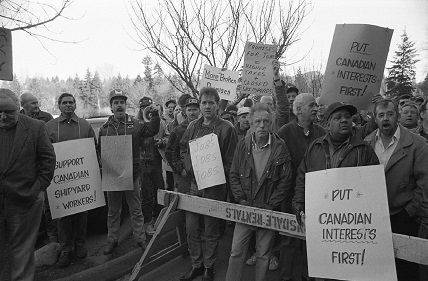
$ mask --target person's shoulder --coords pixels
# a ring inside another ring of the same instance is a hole
[[[33,129],[38,129],[41,127],[43,127],[44,128],[46,123],[44,121],[32,118],[27,116],[23,114],[19,114],[18,119],[18,123],[19,123],[25,127],[27,127],[32,130]]]
[[[219,125],[225,128],[234,128],[233,124],[230,121],[222,119],[223,118],[218,118],[218,125]]]

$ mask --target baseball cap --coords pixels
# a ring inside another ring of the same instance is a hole
[[[153,104],[153,102],[151,98],[147,97],[143,96],[145,97],[143,97],[139,100],[139,104],[140,108],[145,107],[146,107]]]
[[[199,103],[197,99],[195,98],[190,98],[186,100],[185,106],[187,107],[188,105],[192,105],[192,104],[200,106],[199,105]]]
[[[328,106],[328,107],[325,114],[327,121],[331,115],[332,114],[336,111],[340,109],[344,109],[346,110],[352,115],[356,114],[358,111],[356,107],[350,104],[343,102],[335,102]]]
[[[250,108],[248,107],[243,107],[239,108],[237,112],[237,116],[239,116],[243,114],[248,114],[250,112]]]
[[[118,89],[115,89],[111,91],[109,95],[110,97],[110,102],[111,102],[113,98],[117,97],[121,97],[125,99],[125,101],[127,100],[127,96],[125,96],[125,94],[122,90]]]
[[[287,88],[286,93],[287,94],[292,92],[296,92],[294,93],[299,94],[299,90],[293,85],[291,85]]]

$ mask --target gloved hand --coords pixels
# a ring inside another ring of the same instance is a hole
[[[300,226],[301,225],[302,227],[302,219],[301,214],[303,213],[304,215],[304,204],[302,203],[293,203],[293,211],[296,216],[296,219]]]

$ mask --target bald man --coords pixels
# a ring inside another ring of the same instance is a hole
[[[38,100],[37,97],[32,94],[28,92],[21,94],[20,101],[22,109],[20,113],[35,119],[43,121],[46,123],[51,120],[53,119],[53,117],[50,113],[42,111],[39,107],[40,105]]]

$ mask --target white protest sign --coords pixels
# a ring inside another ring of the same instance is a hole
[[[53,144],[56,156],[56,164],[54,176],[50,185],[47,189],[47,194],[53,220],[54,219],[100,207],[105,205],[105,199],[101,187],[101,178],[93,138],[87,138],[61,142]]]
[[[198,189],[201,190],[209,187],[226,183],[223,165],[217,135],[213,133],[211,133],[195,140],[189,142],[190,152],[192,165]]]
[[[0,26],[0,80],[5,80],[12,81],[13,79],[13,72],[12,41],[12,35],[10,30],[9,29],[1,28]]]
[[[168,171],[169,172],[173,172],[172,168],[171,167],[167,161],[166,160],[165,153],[165,149],[159,149],[158,147],[158,150],[162,158],[162,170]]]
[[[121,135],[119,136],[101,136],[101,150],[102,172],[102,187],[103,191],[118,191],[133,190],[133,166],[132,143],[132,135]]]
[[[242,82],[241,93],[244,94],[267,95],[273,95],[273,69],[272,62],[275,57],[277,47],[274,45],[263,44],[248,42],[247,41],[244,52],[244,64],[242,72]]]
[[[306,233],[307,250],[309,275],[313,277],[330,278],[345,280],[380,280],[390,281],[397,280],[394,259],[394,255],[384,172],[383,165],[330,169],[306,173],[305,195]]]
[[[327,105],[337,101],[351,103],[359,109],[368,109],[371,104],[371,100],[374,94],[378,94],[383,76],[386,61],[388,53],[393,30],[372,25],[362,24],[341,24],[336,26],[323,81],[321,94],[320,103]]]
[[[234,71],[228,70],[223,70],[219,68],[205,64],[203,74],[201,81],[201,87],[206,87],[204,86],[212,87],[216,88],[221,99],[232,101],[236,100],[236,89],[239,77],[239,73]]]

